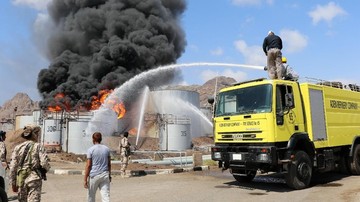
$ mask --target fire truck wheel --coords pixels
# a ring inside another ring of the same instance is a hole
[[[233,176],[236,180],[237,181],[241,183],[242,182],[251,182],[254,178],[256,175],[256,171],[247,171],[249,172],[245,175],[247,176],[233,175]]]
[[[5,188],[5,181],[3,177],[0,177],[0,188],[6,189]]]
[[[0,201],[3,202],[8,202],[8,198],[7,194],[3,188],[0,188]]]
[[[339,166],[340,173],[347,175],[353,174],[352,173],[350,168],[352,166],[350,165],[351,163],[349,159],[348,155],[345,154],[341,156]]]
[[[353,175],[360,175],[360,144],[357,144],[355,147],[352,159],[350,162],[350,166],[351,172]]]
[[[295,154],[295,159],[288,166],[288,173],[286,173],[285,178],[286,182],[288,186],[294,189],[303,189],[309,186],[312,176],[312,165],[311,160],[307,153],[303,151],[296,151]]]

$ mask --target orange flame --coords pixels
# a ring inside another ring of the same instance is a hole
[[[48,106],[48,110],[52,112],[57,112],[62,110],[62,108],[61,107],[57,105],[58,106]]]
[[[64,109],[64,110],[69,111],[70,109],[70,104],[66,101],[65,94],[63,93],[59,93],[54,96],[54,104],[50,106],[48,106],[48,110],[52,112],[58,112]]]
[[[105,90],[107,89],[99,91],[97,96],[92,96],[91,99],[91,106],[85,107],[87,106],[78,106],[78,109],[93,110],[99,109],[102,104],[104,104],[108,97],[113,91],[114,90]],[[54,103],[49,106],[48,105],[48,110],[52,112],[57,112],[63,110],[69,111],[70,109],[69,98],[67,98],[64,93],[59,93],[54,96]],[[113,111],[117,113],[117,118],[120,119],[124,117],[126,112],[125,105],[125,104],[116,97],[107,100],[106,103]]]
[[[130,129],[128,132],[130,135],[136,135],[137,133],[137,129],[135,128]]]
[[[105,102],[106,98],[111,94],[113,90],[100,90],[98,94],[98,96],[92,96],[92,98],[90,110],[94,110],[99,109],[101,105]]]
[[[104,104],[109,95],[114,91],[112,90],[101,90],[100,92],[99,90],[98,96],[94,96],[92,97],[91,108],[89,109],[94,110],[99,109],[102,104]],[[123,102],[120,101],[116,98],[111,98],[105,103],[108,104],[112,110],[118,114],[117,118],[120,119],[124,117],[126,112],[125,106]]]
[[[108,100],[107,104],[111,105],[113,107],[111,107],[113,111],[114,111],[118,114],[117,119],[120,119],[124,117],[126,112],[125,106],[123,102],[115,100],[116,99],[111,99],[109,100]]]

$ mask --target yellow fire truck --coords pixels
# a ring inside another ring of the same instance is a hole
[[[360,94],[358,85],[351,85],[345,86],[338,82],[320,82],[316,83],[306,82],[302,83],[286,80],[277,80],[257,79],[239,83],[221,90],[216,98],[214,109],[214,138],[215,144],[211,150],[213,160],[218,161],[220,167],[230,170],[235,179],[240,182],[251,182],[258,172],[275,172],[284,173],[286,182],[291,188],[302,189],[309,186],[312,176],[316,173],[337,170],[349,174],[360,175]]]

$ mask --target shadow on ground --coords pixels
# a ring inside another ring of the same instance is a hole
[[[276,173],[267,174],[257,175],[252,182],[247,183],[243,182],[231,181],[227,182],[222,185],[217,186],[214,188],[236,188],[250,190],[261,190],[266,192],[261,192],[257,193],[253,192],[249,194],[256,195],[264,195],[268,192],[284,192],[297,191],[288,187],[285,181],[283,174]],[[322,173],[314,175],[309,188],[316,187],[336,187],[343,186],[343,184],[338,182],[337,181],[350,176],[334,172],[327,173]]]

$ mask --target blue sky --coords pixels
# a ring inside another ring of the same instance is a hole
[[[203,0],[187,0],[187,8],[181,20],[186,36],[187,46],[178,63],[195,63],[200,62],[245,64],[265,66],[266,58],[262,50],[262,42],[268,31],[272,30],[283,39],[283,55],[287,57],[289,63],[301,77],[309,77],[327,80],[333,80],[360,84],[359,74],[360,70],[360,50],[359,25],[360,14],[358,10],[360,2],[352,1],[329,1],[321,0],[317,1],[275,0],[219,0],[215,1]],[[46,5],[49,0],[5,0],[0,2],[0,63],[0,78],[1,82],[0,106],[19,92],[27,93],[34,100],[40,100],[36,86],[37,76],[40,69],[48,67],[49,62],[42,52],[46,36],[43,24],[48,20],[46,9]],[[267,77],[266,72],[252,69],[221,67],[199,67],[183,68],[184,84],[201,84],[217,75],[230,76],[239,81],[261,77]]]

